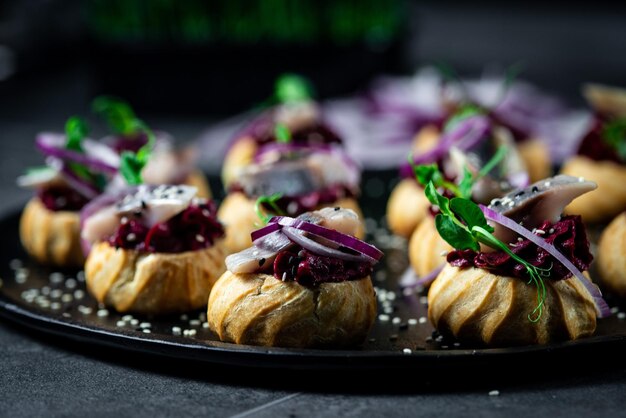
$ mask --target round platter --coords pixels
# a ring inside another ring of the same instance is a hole
[[[13,211],[0,217],[0,230],[4,231],[0,245],[0,316],[41,332],[54,334],[80,341],[180,359],[237,366],[321,370],[383,370],[467,368],[496,367],[500,364],[512,367],[531,361],[552,364],[588,353],[601,352],[603,357],[626,347],[626,315],[614,307],[611,317],[599,320],[595,336],[577,341],[547,345],[489,349],[464,346],[454,341],[447,341],[437,334],[426,319],[427,306],[424,292],[402,292],[397,285],[398,279],[407,266],[405,242],[384,232],[375,225],[375,243],[385,251],[384,261],[373,277],[379,301],[378,317],[364,346],[346,350],[289,349],[246,346],[223,343],[207,328],[205,312],[199,311],[180,316],[152,317],[122,315],[98,305],[85,289],[84,277],[82,271],[61,271],[38,265],[27,257],[20,245],[18,231],[20,211]]]

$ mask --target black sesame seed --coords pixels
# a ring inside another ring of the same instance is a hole
[[[264,265],[262,264],[264,264],[266,260],[265,258],[261,258],[259,261],[259,265],[260,267]]]
[[[532,188],[532,192],[534,193],[537,193],[539,190],[537,186],[533,186]]]
[[[340,207],[335,207],[334,209],[335,211],[339,211],[340,209]]]
[[[517,198],[525,194],[525,193],[523,190],[515,194],[515,198]]]
[[[501,201],[499,200],[494,200],[493,205],[494,206],[499,206],[501,203]]]
[[[146,204],[142,199],[141,201],[141,205],[142,209],[147,209],[147,205]]]

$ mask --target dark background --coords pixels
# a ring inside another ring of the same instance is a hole
[[[559,2],[540,8],[525,2],[482,2],[445,1],[417,2],[383,1],[396,11],[397,22],[373,31],[346,29],[342,36],[322,36],[314,42],[292,42],[287,39],[254,39],[228,25],[219,39],[186,42],[166,31],[169,36],[140,35],[110,39],[95,31],[91,13],[104,7],[111,13],[121,2],[41,0],[0,2],[0,170],[0,213],[19,208],[30,194],[13,186],[15,177],[26,167],[42,161],[33,148],[34,135],[41,130],[61,130],[66,117],[73,114],[88,115],[90,100],[98,93],[115,93],[130,100],[148,122],[173,133],[181,142],[192,141],[202,130],[220,118],[246,110],[269,95],[273,76],[285,71],[302,71],[313,79],[322,98],[363,90],[371,78],[382,72],[411,73],[417,66],[445,60],[462,75],[478,76],[485,67],[525,63],[523,77],[579,106],[583,104],[578,92],[581,82],[590,81],[626,86],[626,9],[601,0],[580,5]],[[624,414],[626,376],[623,358],[613,354],[596,369],[594,356],[581,358],[565,371],[530,365],[524,379],[502,371],[489,382],[477,371],[455,373],[450,382],[430,385],[433,376],[410,374],[408,386],[389,384],[399,376],[344,378],[344,384],[318,388],[290,383],[308,377],[263,371],[202,367],[56,340],[9,324],[0,324],[0,416],[83,415],[98,416],[199,415],[226,416],[263,406],[260,416],[383,416],[436,415],[525,416],[535,414],[555,416],[590,415],[615,416]],[[168,21],[168,6],[191,10],[202,2],[136,2],[132,6],[145,11],[160,4],[159,22]],[[241,13],[242,23],[254,18],[252,2],[227,13]],[[345,2],[347,10],[367,9],[369,2]],[[279,26],[289,13],[267,17]],[[498,397],[487,396],[492,389],[501,391]],[[318,2],[319,8],[338,2]]]

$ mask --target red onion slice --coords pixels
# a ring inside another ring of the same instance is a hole
[[[459,150],[464,151],[471,148],[486,137],[487,132],[491,129],[491,125],[488,118],[484,116],[474,116],[461,121],[458,124],[452,131],[444,132],[437,144],[434,148],[413,158],[413,163],[417,165],[433,163],[446,156],[452,146],[456,146]],[[413,170],[411,166],[407,164],[401,167],[401,174],[405,176],[413,176]]]
[[[71,187],[88,199],[92,199],[98,196],[100,192],[94,185],[83,179],[75,174],[67,165],[63,164],[61,171],[63,177]]]
[[[437,267],[427,274],[421,277],[417,276],[414,270],[410,267],[407,270],[401,277],[399,283],[402,288],[414,288],[420,286],[429,286],[437,277],[444,267],[446,263],[442,263],[441,265]]]
[[[65,149],[65,136],[63,135],[49,134],[46,133],[38,135],[36,142],[36,146],[47,156],[51,156],[66,161],[77,163],[83,165],[92,170],[98,172],[113,174],[117,172],[117,167],[111,165],[93,156],[89,156],[79,152],[71,150]]]
[[[483,205],[479,206],[487,219],[497,223],[517,233],[535,244],[546,251],[567,268],[573,275],[586,289],[591,294],[599,319],[611,315],[609,307],[605,300],[602,298],[602,294],[599,288],[584,276],[576,266],[551,244],[533,233],[509,218],[494,211]]]
[[[376,261],[380,260],[384,253],[372,245],[371,245],[352,236],[318,225],[295,218],[283,216],[276,216],[270,219],[270,223],[277,223],[283,226],[291,227],[296,229],[316,235],[364,255]]]
[[[301,231],[291,227],[283,227],[281,232],[293,242],[301,246],[311,252],[315,254],[343,260],[347,261],[376,263],[377,261],[363,254],[358,255],[350,254],[332,248],[319,243],[307,237],[301,233]]]

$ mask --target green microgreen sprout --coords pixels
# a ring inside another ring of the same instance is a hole
[[[82,153],[83,151],[81,143],[88,133],[88,127],[85,121],[81,118],[76,116],[71,116],[67,121],[65,125],[66,142],[65,145],[66,149]],[[86,180],[92,180],[92,173],[84,166],[77,163],[70,163],[69,168],[77,175]]]
[[[92,108],[94,112],[103,116],[106,120],[111,130],[117,134],[127,137],[132,137],[143,131],[142,129],[142,122],[136,116],[131,106],[126,102],[114,96],[100,96],[92,101]]]
[[[255,203],[255,211],[257,215],[265,226],[274,215],[279,215],[283,216],[285,214],[276,203],[283,195],[282,193],[275,193],[268,196],[265,195],[258,198]],[[272,214],[266,214],[262,207],[263,203],[271,208]]]
[[[292,136],[291,137],[291,132],[288,127],[284,124],[282,123],[277,123],[274,128],[274,135],[278,143],[282,143],[286,144],[291,142]]]
[[[310,82],[305,78],[295,74],[288,73],[280,76],[275,83],[274,101],[280,103],[294,103],[308,101],[313,97],[313,89]]]
[[[155,144],[156,140],[155,136],[151,129],[140,120],[135,120],[142,132],[146,134],[148,139],[147,143],[140,148],[136,153],[129,151],[124,151],[121,153],[120,172],[123,177],[129,185],[136,185],[144,183],[141,173],[143,169],[148,162]]]
[[[605,124],[602,131],[602,137],[607,145],[611,146],[615,150],[622,161],[626,161],[626,118],[622,118],[611,121]]]

